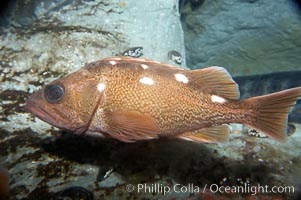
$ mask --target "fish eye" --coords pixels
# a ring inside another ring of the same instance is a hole
[[[56,84],[52,84],[54,85],[47,85],[44,90],[44,96],[46,100],[50,103],[57,103],[61,101],[64,97],[65,91],[64,92],[64,87],[62,85]]]

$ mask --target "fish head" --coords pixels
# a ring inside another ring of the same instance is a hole
[[[97,77],[87,70],[84,68],[61,79],[53,81],[38,91],[31,95],[27,101],[26,106],[27,110],[40,119],[58,128],[78,133],[83,133],[88,129],[90,121],[93,117],[96,108],[102,97],[102,92],[98,90],[99,88],[99,81],[96,81]]]

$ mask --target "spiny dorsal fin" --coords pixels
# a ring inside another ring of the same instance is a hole
[[[111,120],[108,127],[108,133],[111,137],[115,138],[124,142],[133,142],[139,140],[147,140],[155,138],[159,137],[157,136],[160,132],[156,125],[154,120],[151,116],[146,114],[142,114],[138,112],[132,111],[115,111],[110,114],[110,116]]]
[[[214,66],[213,67],[209,67],[207,68],[194,70],[190,71],[190,79],[191,77],[190,84],[191,84],[199,90],[200,90],[205,93],[213,94],[226,98],[235,100],[239,99],[240,95],[239,91],[238,86],[226,69],[222,67],[218,67]]]
[[[229,136],[230,130],[228,126],[226,125],[219,125],[221,126],[217,126],[206,128],[192,132],[185,133],[176,137],[182,139],[189,140],[197,142],[208,143],[216,143],[223,142],[227,141]]]

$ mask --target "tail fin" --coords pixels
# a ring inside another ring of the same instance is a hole
[[[287,119],[292,106],[294,106],[296,102],[301,95],[301,87],[294,88],[278,92],[262,96],[255,97],[244,100],[243,102],[249,104],[254,105],[256,109],[255,113],[256,120],[252,120],[248,122],[244,122],[248,125],[259,131],[261,131],[267,135],[279,141],[285,141],[286,137]]]

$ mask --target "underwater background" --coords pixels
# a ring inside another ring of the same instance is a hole
[[[113,56],[123,55],[137,49],[144,49],[138,56],[186,68],[193,69],[215,66],[223,66],[232,74],[240,87],[241,99],[278,91],[293,87],[301,86],[301,9],[299,1],[289,0],[154,0],[135,1],[131,0],[12,0],[3,2],[0,12],[0,184],[0,199],[297,199],[301,198],[301,99],[294,107],[288,121],[288,140],[284,143],[280,143],[264,136],[262,133],[239,124],[232,124],[232,131],[229,142],[221,144],[201,144],[173,139],[152,140],[128,144],[112,140],[104,140],[67,133],[51,126],[28,113],[24,106],[29,95],[51,81],[75,71],[90,62]],[[278,192],[254,194],[252,191],[223,193],[215,192],[216,186],[259,186],[280,187]],[[165,193],[163,188],[173,188],[176,184],[178,189]],[[138,184],[148,186],[147,190],[138,190]],[[179,62],[175,57],[182,58]],[[196,188],[202,189],[197,193]]]

